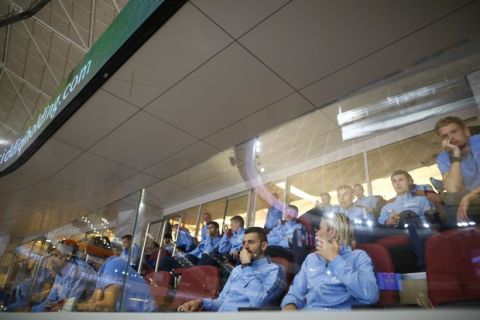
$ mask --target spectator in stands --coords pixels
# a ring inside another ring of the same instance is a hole
[[[268,246],[266,254],[272,256],[276,256],[284,258],[290,261],[293,261],[293,256],[291,250],[292,244],[292,240],[295,232],[300,232],[303,228],[302,224],[297,221],[298,212],[298,208],[293,205],[288,205],[285,210],[285,221],[283,221],[268,233]]]
[[[333,206],[331,204],[331,198],[330,194],[325,192],[325,193],[320,194],[321,202],[322,203],[318,203],[318,207],[325,213],[331,210]]]
[[[141,255],[141,250],[137,244],[133,243],[133,239],[132,235],[128,234],[123,236],[122,235],[123,250],[120,257],[124,259],[126,261],[130,261],[130,265],[135,269],[137,269],[140,261]]]
[[[210,213],[206,212],[203,214],[204,225],[201,230],[201,241],[205,239],[207,237],[208,233],[208,222],[212,221],[212,217]]]
[[[357,200],[354,203],[355,207],[361,208],[365,209],[369,214],[374,213],[377,203],[377,198],[374,196],[365,196],[364,193],[364,189],[362,185],[360,184],[354,184],[353,189],[354,193]]]
[[[27,266],[22,266],[17,272],[16,276],[16,280],[14,286],[14,301],[7,306],[7,311],[12,312],[18,311],[16,312],[28,311],[27,308],[29,304],[29,296],[31,288],[33,284],[30,268],[29,270]]]
[[[183,304],[178,309],[178,311],[187,312],[198,311],[202,310],[209,311],[238,311],[239,308],[259,308],[271,305],[278,298],[285,288],[285,276],[282,268],[271,262],[269,258],[264,255],[268,244],[264,228],[252,227],[245,230],[242,249],[239,256],[242,264],[234,268],[229,277],[228,280],[218,298],[214,299],[196,299]]]
[[[442,146],[444,151],[437,156],[437,164],[443,179],[443,185],[446,191],[442,197],[447,206],[447,214],[449,215],[450,225],[454,225],[454,217],[459,222],[467,221],[466,211],[456,206],[463,200],[463,206],[468,202],[472,207],[471,196],[464,200],[462,198],[468,193],[480,187],[480,135],[475,135],[471,136],[469,129],[461,119],[456,117],[446,117],[438,121],[435,126],[435,131],[442,140]],[[478,212],[480,209],[476,208]]]
[[[122,258],[113,256],[104,263],[97,274],[97,280],[95,290],[89,299],[85,302],[77,304],[76,311],[87,311],[91,312],[98,311],[112,312],[116,311],[133,312],[149,312],[155,310],[154,300],[149,287],[137,272],[127,265],[126,261]],[[120,301],[123,292],[123,300]]]
[[[348,185],[343,185],[337,188],[337,197],[339,202],[339,206],[334,206],[333,212],[338,213],[344,213],[348,216],[351,221],[358,222],[366,220],[373,221],[373,215],[363,208],[355,206],[353,202],[353,196],[354,196],[352,187]]]
[[[160,260],[160,270],[165,271],[170,271],[176,268],[187,267],[193,265],[199,265],[210,264],[210,256],[213,252],[219,248],[221,238],[219,234],[219,226],[217,222],[213,221],[209,221],[207,224],[208,230],[208,234],[206,238],[200,242],[200,243],[196,248],[191,251],[186,253],[184,258],[188,261],[185,261],[181,255],[174,257],[167,256]]]
[[[223,236],[220,242],[218,251],[226,260],[235,265],[238,260],[239,263],[239,254],[242,247],[242,243],[244,235],[244,219],[240,216],[236,215],[230,219],[231,229],[226,231]]]
[[[392,227],[407,228],[412,246],[417,259],[417,264],[420,269],[424,269],[424,242],[429,233],[425,231],[421,232],[420,229],[429,228],[425,216],[425,212],[431,210],[432,206],[430,202],[426,197],[413,194],[409,191],[412,181],[410,174],[403,170],[395,170],[391,176],[391,181],[397,196],[388,202],[381,210],[380,216],[378,220],[380,224]]]
[[[65,301],[70,298],[81,299],[89,294],[95,282],[95,272],[91,266],[76,256],[78,248],[74,240],[67,239],[62,242],[58,243],[53,251],[50,260],[50,267],[56,274],[54,283],[47,297],[43,303],[32,307],[32,312],[57,311],[63,308]]]
[[[442,140],[442,146],[444,151],[437,156],[437,164],[442,174],[444,186],[448,193],[470,191],[480,186],[480,135],[470,136],[470,132],[468,128],[460,118],[454,117],[446,117],[438,121],[435,126],[435,130]]]
[[[353,231],[348,216],[344,213],[330,213],[323,216],[317,234],[317,243],[316,252],[308,255],[300,271],[296,276],[281,304],[282,309],[286,311],[301,309],[348,309],[357,304],[374,304],[378,299],[379,293],[370,257],[363,250],[353,250],[355,241]]]
[[[193,238],[190,234],[185,228],[181,227],[177,224],[173,225],[173,229],[176,235],[176,248],[181,251],[186,252],[193,250],[195,247],[194,239]]]
[[[281,222],[283,213],[282,214],[281,206],[281,202],[277,199],[279,199],[279,195],[276,193],[272,193],[271,201],[271,205],[268,209],[267,215],[265,223],[264,228],[267,233],[267,234]]]

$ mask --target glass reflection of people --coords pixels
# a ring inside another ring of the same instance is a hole
[[[264,228],[267,233],[267,234],[281,222],[283,214],[281,208],[280,210],[281,204],[278,199],[279,199],[279,195],[276,193],[272,193],[270,206],[268,209],[265,223]]]
[[[337,212],[341,212],[347,214],[347,215],[351,221],[360,220],[368,220],[373,221],[373,215],[367,211],[360,207],[357,207],[353,202],[354,195],[353,188],[348,185],[343,185],[337,188],[337,197],[340,205],[334,207],[331,211]]]
[[[91,312],[98,311],[111,312],[115,311],[132,312],[149,312],[154,311],[156,307],[149,287],[140,275],[128,265],[125,260],[119,257],[113,256],[102,265],[97,274],[97,281],[95,286],[95,290],[89,299],[85,302],[76,304],[76,311],[87,311]],[[123,299],[121,299],[122,295],[123,290]]]
[[[78,248],[74,240],[68,239],[58,243],[53,251],[50,260],[50,267],[56,274],[54,283],[45,301],[31,308],[33,312],[53,311],[57,311],[61,309],[67,299],[73,298],[77,300],[89,295],[95,281],[95,272],[91,266],[76,256]]]
[[[374,304],[378,299],[379,293],[370,257],[363,250],[353,250],[355,240],[353,230],[347,215],[343,213],[328,213],[322,217],[316,236],[317,243],[316,252],[309,254],[303,264],[300,271],[296,276],[281,304],[282,309],[286,311],[301,309],[350,309],[352,305],[363,304]]]
[[[238,311],[239,308],[259,308],[270,305],[278,298],[285,288],[285,276],[282,268],[271,262],[269,258],[264,255],[268,244],[266,235],[264,229],[259,227],[250,227],[245,230],[243,241],[243,247],[239,255],[242,264],[235,267],[232,271],[223,289],[218,298],[214,299],[200,299],[192,300],[181,305],[177,310],[182,312],[203,311]]]
[[[364,189],[362,185],[360,184],[355,184],[353,187],[354,195],[355,193],[356,200],[353,204],[357,207],[363,208],[369,213],[373,213],[376,207],[377,203],[377,198],[374,196],[365,196],[364,193]]]
[[[464,208],[467,202],[471,211],[470,218],[474,212],[477,216],[480,212],[479,205],[480,201],[477,202],[472,194],[466,195],[480,187],[480,135],[478,134],[472,136],[469,129],[461,119],[456,117],[445,117],[437,122],[435,126],[435,130],[437,134],[442,140],[442,146],[444,151],[439,154],[437,158],[437,165],[442,175],[443,185],[446,191],[442,196],[445,203],[451,206],[446,208],[451,220],[458,220],[455,222],[469,222],[469,216]],[[463,200],[462,206],[457,208],[457,205]],[[473,204],[478,205],[473,209]]]
[[[421,271],[424,267],[424,246],[425,238],[431,232],[419,231],[428,225],[425,216],[425,212],[432,210],[433,207],[428,199],[424,196],[415,195],[410,192],[410,187],[412,180],[410,174],[403,170],[397,170],[392,173],[391,178],[392,185],[397,195],[384,206],[382,208],[378,222],[388,227],[407,228],[413,250],[416,256],[418,266]]]
[[[122,235],[123,250],[121,254],[121,258],[122,258],[126,261],[128,261],[131,250],[130,265],[136,270],[140,261],[141,250],[137,244],[133,243],[133,239],[132,235],[128,234],[123,236]]]

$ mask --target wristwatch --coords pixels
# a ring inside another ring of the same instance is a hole
[[[455,162],[456,161],[460,162],[463,160],[459,157],[452,156],[454,157],[451,158],[451,162]]]
[[[249,266],[253,266],[252,265],[251,263],[243,263],[241,266],[242,270],[243,269]]]

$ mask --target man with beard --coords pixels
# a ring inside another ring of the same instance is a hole
[[[200,299],[192,300],[181,305],[177,311],[186,312],[199,311],[203,310],[208,311],[238,311],[239,308],[259,308],[271,305],[280,295],[285,288],[285,275],[282,268],[271,262],[265,253],[268,244],[266,235],[263,228],[255,227],[251,227],[245,230],[243,241],[243,248],[240,252],[240,259],[242,264],[233,269],[228,280],[218,298],[214,299]]]

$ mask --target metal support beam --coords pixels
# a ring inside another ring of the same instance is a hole
[[[40,89],[34,85],[27,81],[22,77],[13,72],[6,67],[3,67],[3,70],[13,77],[26,85],[35,91],[39,93],[49,100],[51,99],[51,96],[47,94]]]
[[[94,38],[94,30],[96,11],[96,0],[91,0],[91,16],[90,23],[89,42],[89,48],[91,48],[93,44]]]
[[[6,74],[8,79],[13,88],[22,104],[24,108],[30,119],[31,121],[33,118],[33,116],[30,111],[19,90],[7,72]]]
[[[66,9],[64,5],[62,0],[58,0],[59,4],[71,25],[72,25],[72,27],[75,32],[80,40],[82,44],[85,48],[90,48],[85,41],[81,35],[72,18]]]
[[[11,31],[11,27],[10,23],[7,27],[6,35],[4,49],[2,60],[4,63],[5,65],[7,61],[9,44]],[[9,5],[9,12],[11,11],[12,7],[13,6]]]
[[[120,11],[120,9],[116,1],[117,0],[111,0],[113,5],[114,6],[116,11],[117,11],[117,15]]]
[[[53,78],[57,87],[60,85],[60,81],[58,80],[50,66],[50,65],[45,57],[41,51],[40,48],[37,43],[29,29],[24,21],[22,21],[23,26],[25,30],[37,51],[45,65],[48,71],[49,71]]]

